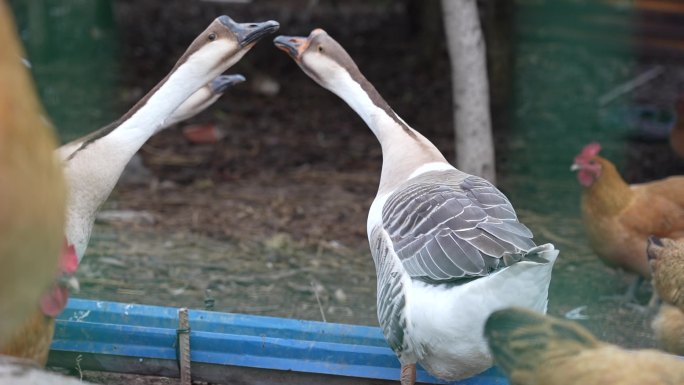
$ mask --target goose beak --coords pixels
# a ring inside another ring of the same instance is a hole
[[[300,58],[301,54],[305,51],[308,46],[308,38],[304,37],[294,36],[288,36],[280,35],[274,39],[274,43],[277,48],[285,52],[297,62]]]
[[[237,74],[233,74],[231,75],[223,75],[219,76],[210,82],[210,87],[213,94],[222,94],[228,88],[236,84],[246,81],[246,79],[243,75]]]
[[[244,47],[254,43],[267,34],[275,32],[279,29],[279,23],[275,21],[271,20],[259,23],[238,23],[226,15],[224,15],[219,17],[220,22],[228,28],[236,37],[241,47]]]

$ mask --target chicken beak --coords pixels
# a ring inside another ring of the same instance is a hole
[[[580,170],[581,168],[578,164],[574,163],[573,163],[570,168],[570,171],[573,172]]]

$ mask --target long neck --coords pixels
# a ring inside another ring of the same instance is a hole
[[[347,72],[330,82],[329,89],[345,101],[364,121],[375,135],[381,144],[383,156],[383,164],[378,195],[391,191],[407,179],[417,169],[425,164],[434,162],[448,164],[446,160],[436,147],[422,135],[407,125],[389,106],[370,83],[362,75],[356,74],[353,79]]]
[[[210,79],[214,74],[201,73],[190,61],[181,64],[118,122],[87,141],[65,162],[65,173],[69,186],[69,198],[66,235],[70,243],[74,244],[80,260],[84,254],[97,210],[110,194],[129,160],[159,127],[163,126],[165,121],[189,96]]]
[[[611,216],[619,214],[629,205],[633,198],[634,194],[630,187],[622,178],[614,166],[610,163],[606,161],[601,161],[602,169],[601,174],[593,184],[589,187],[584,189],[582,198],[584,207],[596,214]]]
[[[127,149],[131,156],[161,127],[166,126],[166,122],[176,109],[198,89],[204,85],[204,80],[207,76],[196,70],[190,63],[186,62],[178,67],[146,96],[146,101],[142,101],[132,109],[132,113],[128,113],[129,117],[110,133],[101,139],[114,145]]]

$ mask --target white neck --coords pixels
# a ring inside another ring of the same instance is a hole
[[[79,151],[65,163],[65,174],[69,187],[69,200],[67,213],[66,236],[69,242],[74,245],[80,261],[84,254],[91,232],[96,212],[112,191],[125,167],[131,158],[140,148],[157,130],[165,125],[165,121],[194,92],[216,76],[223,68],[218,67],[214,70],[209,70],[211,63],[191,56],[173,72],[159,88],[148,98],[147,102],[109,134],[95,140]]]
[[[98,141],[105,141],[125,149],[130,153],[129,159],[158,129],[166,125],[166,121],[183,102],[205,84],[206,74],[197,71],[191,62],[186,62],[178,67],[166,80],[162,86],[149,98],[145,104],[128,119],[108,135]]]
[[[222,94],[213,94],[210,87],[206,86],[201,88],[192,95],[180,106],[174,112],[169,118],[167,118],[162,126],[158,128],[157,132],[160,131],[177,123],[186,120],[195,115],[212,105]]]
[[[405,124],[405,128],[383,109],[374,104],[371,98],[358,82],[353,79],[347,72],[341,72],[328,83],[327,88],[344,100],[365,122],[378,139],[381,145],[383,154],[383,164],[378,194],[389,191],[409,178],[414,171],[426,163],[448,163],[436,147],[422,135],[408,126],[401,118],[395,115],[398,120]]]

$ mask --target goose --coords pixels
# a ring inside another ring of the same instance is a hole
[[[175,124],[188,119],[200,113],[210,106],[223,95],[227,88],[246,80],[244,76],[239,74],[234,74],[230,75],[221,75],[216,78],[198,90],[182,103],[163,124],[157,129],[156,133],[174,125]],[[102,132],[111,130],[110,124],[96,131],[65,144],[58,148],[57,153],[58,157],[63,161],[66,159],[86,141],[93,137],[100,136]]]
[[[63,245],[66,198],[66,188],[63,173],[59,163],[52,155],[57,143],[54,131],[47,121],[29,73],[22,61],[24,55],[10,8],[4,1],[0,0],[0,79],[0,316],[0,347],[4,346],[13,333],[24,323],[39,302],[41,297],[54,281]]]
[[[367,233],[377,276],[377,314],[385,338],[401,363],[400,383],[407,385],[415,383],[416,362],[436,377],[446,380],[456,380],[474,375],[490,367],[493,363],[482,331],[488,315],[499,308],[518,306],[545,313],[552,267],[559,252],[550,244],[537,246],[529,229],[519,221],[510,202],[498,189],[485,179],[465,173],[453,167],[432,143],[398,116],[363,75],[343,47],[321,29],[316,29],[307,37],[279,36],[274,40],[275,46],[286,52],[309,77],[344,100],[365,122],[380,142],[383,158],[379,188],[368,214]]]
[[[280,24],[273,20],[257,23],[238,23],[225,15],[217,18],[194,40],[167,76],[144,97],[117,121],[88,138],[63,161],[68,188],[66,235],[68,242],[75,247],[79,262],[83,259],[97,210],[108,197],[129,160],[152,135],[164,127],[174,114],[188,98],[242,58],[262,37],[277,30]]]

